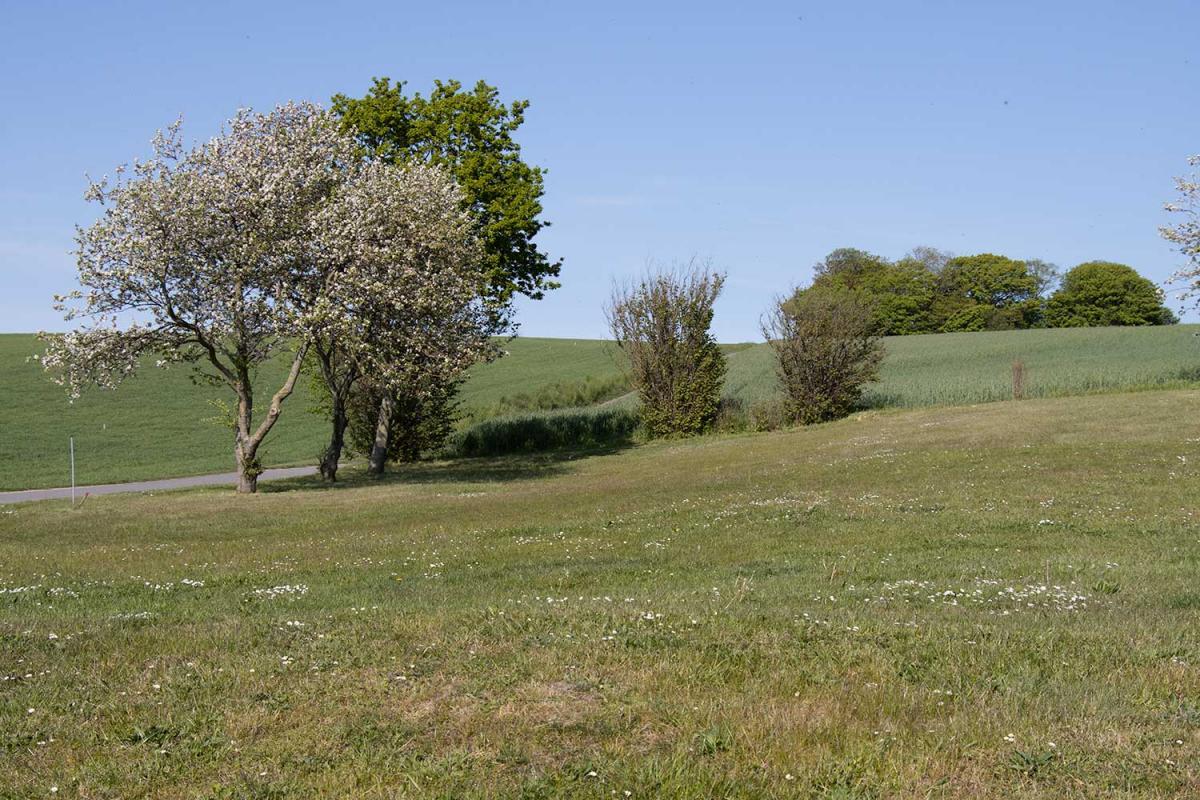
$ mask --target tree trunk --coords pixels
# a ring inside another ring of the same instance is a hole
[[[259,473],[256,467],[252,469],[240,471],[238,477],[237,492],[243,494],[256,493],[257,489],[257,482]]]
[[[394,400],[390,393],[385,393],[381,401],[373,444],[369,459],[368,472],[373,475],[382,475],[385,469],[390,438],[394,404]]]
[[[257,481],[262,470],[257,457],[257,450],[280,416],[282,404],[294,389],[296,381],[300,373],[307,348],[305,343],[295,355],[288,375],[280,389],[273,395],[266,415],[255,430],[251,431],[253,416],[253,396],[248,371],[243,369],[234,386],[238,399],[238,410],[235,439],[235,462],[237,466],[238,478],[237,493],[256,493]]]
[[[238,479],[237,492],[243,494],[257,492],[257,482],[261,469],[255,456],[256,447],[251,447],[239,430],[235,443],[235,462]]]
[[[253,415],[253,399],[248,380],[244,379],[234,388],[238,396],[238,404],[235,435],[235,465],[238,478],[237,492],[243,494],[256,492],[257,487],[258,467],[255,457],[257,449],[251,440],[250,428]]]
[[[344,448],[344,437],[348,422],[344,400],[335,393],[332,398],[331,420],[332,426],[331,439],[320,460],[320,473],[327,482],[336,482],[336,477],[341,455]]]

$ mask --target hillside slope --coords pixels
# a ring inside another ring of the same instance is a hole
[[[941,334],[889,337],[884,340],[886,353],[879,382],[870,386],[865,396],[868,407],[916,407],[986,402],[1012,398],[1012,362],[1019,359],[1025,367],[1025,393],[1027,397],[1074,395],[1118,389],[1193,385],[1200,377],[1200,324],[1137,328],[1084,328]],[[751,404],[778,392],[771,349],[762,344],[730,356],[725,393]]]
[[[75,403],[68,402],[63,389],[53,384],[29,356],[41,349],[32,334],[0,334],[0,490],[68,485],[68,437],[75,436],[78,484],[117,482],[233,470],[231,435],[219,424],[227,394],[218,387],[193,385],[190,368],[145,369],[114,391],[91,390]],[[511,394],[534,392],[545,385],[619,374],[607,343],[595,340],[518,338],[506,344],[507,355],[498,361],[475,369],[462,394],[464,410],[486,407]],[[309,381],[302,379],[263,449],[263,462],[268,466],[315,462],[327,435],[326,422],[314,412]],[[283,364],[271,363],[264,368],[259,380],[264,398],[277,387],[284,373]]]
[[[83,484],[160,478],[232,469],[230,436],[217,422],[225,395],[219,388],[192,385],[189,369],[146,370],[114,392],[93,391],[72,405],[28,357],[39,348],[32,335],[0,335],[0,490],[66,485],[68,481],[67,438],[76,437],[78,483]],[[936,335],[889,338],[881,382],[871,388],[867,399],[875,406],[913,406],[971,403],[1007,398],[1011,392],[1011,362],[1019,357],[1027,367],[1027,395],[1079,394],[1123,387],[1190,385],[1200,372],[1200,325],[1184,325],[1159,328],[1082,329]],[[467,413],[494,407],[500,401],[557,384],[608,380],[620,374],[611,343],[598,340],[519,338],[507,343],[504,358],[474,370],[461,395]],[[313,462],[327,435],[324,420],[309,411],[313,403],[308,384],[302,380],[263,451],[264,464],[271,466]],[[770,396],[777,390],[768,346],[730,346],[726,393],[752,403]],[[283,366],[274,363],[263,370],[263,386],[278,382]]]

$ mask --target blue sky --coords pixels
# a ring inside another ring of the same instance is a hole
[[[72,226],[92,220],[95,210],[82,201],[85,173],[99,175],[147,151],[152,132],[183,113],[188,138],[207,138],[240,106],[266,108],[291,98],[327,102],[332,93],[363,94],[373,76],[391,76],[424,91],[434,78],[487,79],[507,98],[533,102],[520,138],[527,159],[548,169],[543,248],[565,259],[561,290],[519,309],[523,335],[598,337],[605,333],[601,305],[614,279],[638,273],[648,261],[707,257],[730,275],[714,324],[722,341],[756,339],[758,316],[774,294],[809,279],[812,264],[836,246],[855,246],[895,258],[919,243],[965,253],[988,251],[1049,260],[1065,267],[1096,258],[1122,261],[1163,282],[1180,259],[1156,233],[1187,155],[1200,152],[1200,2],[1036,2],[554,3],[278,3],[36,3],[1,0],[0,10],[0,331],[61,329],[49,296],[73,286]]]

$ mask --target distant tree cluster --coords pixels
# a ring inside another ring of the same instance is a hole
[[[796,292],[794,297],[831,292],[848,292],[870,307],[877,334],[886,335],[1079,326],[1172,324],[1178,320],[1164,304],[1162,291],[1130,267],[1108,262],[1090,262],[1077,266],[1060,277],[1055,266],[1039,259],[1019,260],[996,254],[957,256],[924,246],[895,261],[854,248],[836,249],[816,266],[813,284]]]

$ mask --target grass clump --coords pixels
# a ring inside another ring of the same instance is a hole
[[[580,408],[605,402],[629,393],[630,387],[627,378],[621,374],[590,376],[583,379],[552,382],[534,391],[502,396],[498,401],[485,405],[474,404],[464,411],[462,418],[467,425],[491,418],[516,415],[522,412],[547,411],[569,408]]]

